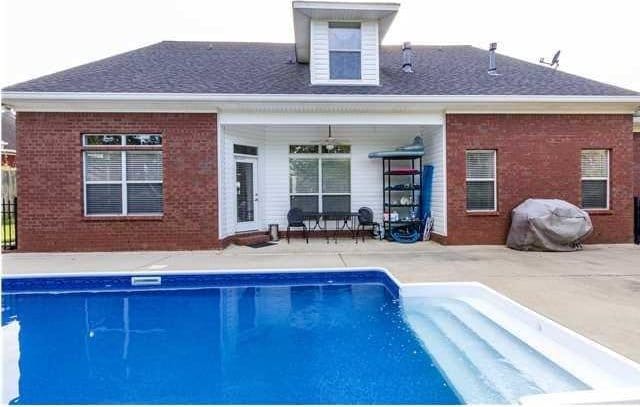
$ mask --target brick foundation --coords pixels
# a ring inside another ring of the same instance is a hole
[[[18,169],[18,194],[19,198],[18,239],[19,251],[103,251],[126,250],[185,250],[218,248],[217,167],[217,119],[215,114],[69,113],[33,113],[21,112],[17,114]],[[84,216],[81,133],[159,133],[163,134],[164,196],[164,214],[160,217],[89,218]]]
[[[448,231],[447,244],[504,244],[510,223],[510,211],[526,198],[560,198],[579,206],[581,197],[580,168],[580,150],[586,148],[611,149],[611,176],[610,211],[591,214],[595,230],[588,243],[616,243],[631,242],[633,237],[633,151],[632,120],[631,115],[497,115],[448,114],[446,118],[447,152]],[[466,211],[466,174],[465,153],[466,149],[497,149],[498,212],[486,214],[471,214]],[[637,139],[634,145],[638,151]],[[636,162],[636,179],[638,174]]]

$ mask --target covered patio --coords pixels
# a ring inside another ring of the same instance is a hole
[[[270,224],[277,224],[281,232],[287,230],[287,212],[293,208],[299,208],[306,213],[337,213],[351,215],[318,222],[315,218],[307,224],[312,231],[310,237],[327,238],[326,230],[344,227],[348,230],[357,226],[356,213],[362,207],[371,208],[375,222],[383,222],[383,160],[367,158],[370,152],[390,149],[409,144],[418,136],[424,140],[425,152],[421,164],[434,166],[431,207],[434,224],[433,232],[446,237],[445,154],[445,138],[442,114],[425,114],[421,115],[381,114],[377,119],[369,114],[341,114],[329,113],[274,115],[221,114],[219,125],[220,239],[253,232],[266,232]]]

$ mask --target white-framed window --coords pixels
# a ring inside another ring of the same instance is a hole
[[[290,208],[299,208],[305,212],[343,212],[351,210],[351,169],[350,146],[346,145],[329,146],[325,145],[289,145],[289,162]]]
[[[466,207],[467,211],[497,211],[497,206],[496,160],[496,150],[466,150]]]
[[[361,24],[358,22],[329,22],[329,67],[331,80],[361,80]]]
[[[163,167],[162,136],[158,134],[83,134],[84,206],[86,216],[159,215],[163,213]]]
[[[581,206],[585,209],[609,209],[610,173],[609,150],[605,149],[585,149],[581,151]]]

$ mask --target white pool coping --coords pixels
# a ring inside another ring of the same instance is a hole
[[[43,278],[60,277],[141,276],[158,276],[176,274],[229,274],[254,273],[354,272],[375,271],[385,273],[399,288],[400,299],[412,297],[423,297],[456,299],[466,302],[532,348],[544,355],[572,375],[593,389],[592,390],[527,396],[518,400],[522,404],[578,404],[601,403],[640,403],[640,365],[621,355],[545,317],[478,282],[426,283],[402,283],[386,269],[377,267],[351,267],[344,268],[266,269],[198,270],[168,270],[124,271],[80,273],[47,273],[12,275],[2,275],[3,279]]]

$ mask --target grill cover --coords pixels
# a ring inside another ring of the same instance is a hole
[[[528,199],[513,209],[510,231],[507,240],[507,246],[513,249],[529,251],[573,251],[581,249],[581,244],[584,240],[593,230],[592,222],[587,212],[565,201],[556,199]]]

